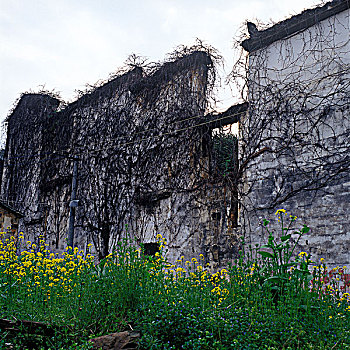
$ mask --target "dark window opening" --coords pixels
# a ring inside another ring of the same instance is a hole
[[[228,219],[228,229],[231,230],[238,226],[238,194],[237,189],[238,177],[238,123],[234,123],[218,128],[212,129],[212,148],[211,152],[212,156],[211,163],[212,174],[214,181],[222,182],[223,186],[227,185],[231,195],[231,199],[227,205],[227,215],[224,213],[224,217]],[[223,215],[217,212],[212,214],[212,219],[219,221]]]
[[[212,246],[212,257],[214,262],[219,262],[219,246],[215,244],[215,245]]]
[[[221,213],[219,212],[213,212],[212,215],[211,214],[213,220],[215,220],[219,221],[221,218]]]
[[[231,228],[238,227],[238,204],[237,195],[237,191],[236,191],[232,194],[231,203],[231,207],[229,217]]]
[[[202,156],[204,157],[208,157],[210,153],[210,145],[211,133],[207,131],[202,136],[201,142]]]
[[[148,256],[155,256],[155,254],[160,252],[160,248],[159,243],[153,242],[149,242],[151,243],[145,243],[143,244],[144,250],[144,254]]]

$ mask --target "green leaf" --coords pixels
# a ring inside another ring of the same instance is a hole
[[[263,225],[266,226],[269,224],[269,221],[265,219],[263,221]]]
[[[283,281],[288,281],[288,279],[280,276],[274,276],[270,277],[266,279],[265,280],[263,284],[266,285],[268,283],[273,283],[271,284],[275,283],[279,284],[280,283]]]
[[[287,234],[289,235],[282,236],[281,239],[282,242],[288,241],[291,237],[291,234]]]
[[[308,233],[310,230],[310,228],[308,226],[304,225],[305,226],[301,229],[301,233],[304,234]]]
[[[279,283],[281,281],[281,277],[279,276],[273,276],[268,278],[264,281],[267,282],[275,282]]]
[[[274,259],[275,257],[275,255],[269,252],[263,251],[258,251],[258,253],[264,257],[269,258],[270,258]]]
[[[259,274],[264,274],[267,269],[267,268],[268,267],[264,266],[259,270]]]
[[[295,271],[299,272],[306,275],[311,275],[312,277],[312,275],[309,270],[305,269],[296,269]]]
[[[287,267],[294,266],[298,265],[298,262],[289,262],[291,263],[287,263],[280,265],[283,266]]]

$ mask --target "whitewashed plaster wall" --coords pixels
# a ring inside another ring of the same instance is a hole
[[[279,40],[266,47],[250,53],[248,82],[250,107],[248,115],[242,122],[240,126],[241,139],[246,140],[245,147],[251,148],[251,152],[269,147],[272,152],[265,152],[251,162],[245,174],[245,184],[242,188],[242,193],[249,193],[242,198],[241,225],[252,243],[262,244],[266,239],[266,233],[259,224],[263,218],[272,218],[277,209],[284,208],[291,214],[298,216],[297,225],[304,223],[311,227],[310,233],[303,238],[298,248],[312,253],[314,259],[325,258],[330,265],[346,264],[350,265],[350,180],[349,169],[344,169],[316,191],[310,186],[280,203],[275,199],[288,194],[288,188],[302,188],[307,178],[330,174],[336,168],[325,168],[328,161],[335,163],[339,160],[345,165],[349,155],[350,121],[349,98],[350,90],[350,12],[346,10],[286,39]],[[293,155],[282,151],[280,137],[290,138],[291,143],[287,151],[294,151]],[[302,168],[311,173],[304,177]],[[315,143],[321,143],[319,147]]]

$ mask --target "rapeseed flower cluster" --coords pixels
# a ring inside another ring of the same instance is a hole
[[[97,265],[93,255],[89,254],[85,255],[76,248],[68,248],[61,254],[51,252],[41,236],[37,245],[28,241],[24,242],[23,236],[6,238],[2,235],[0,241],[0,270],[5,278],[4,285],[10,286],[15,285],[23,291],[27,298],[40,295],[45,303],[49,301],[54,297],[56,300],[74,293],[80,298],[84,276],[96,274],[96,281],[103,277],[112,287],[120,283],[116,278],[116,269],[123,270],[123,279],[131,279],[138,275],[138,288],[144,288],[146,284],[154,288],[153,295],[162,295],[167,298],[173,303],[181,302],[187,294],[192,298],[216,307],[221,306],[228,298],[230,304],[235,303],[235,295],[249,293],[253,285],[258,283],[259,272],[261,268],[256,261],[247,267],[237,266],[229,271],[222,269],[214,273],[210,272],[210,266],[206,263],[203,255],[186,261],[184,255],[180,257],[175,264],[171,264],[166,260],[164,252],[167,244],[166,239],[160,234],[156,236],[161,251],[152,259],[144,258],[141,250],[134,247],[129,247],[122,252],[117,250],[109,255]],[[344,286],[348,286],[346,267],[338,267],[329,271],[321,260],[321,264],[315,267],[311,288],[318,289],[320,285],[325,294],[331,294],[341,301],[350,302],[350,294],[345,292]],[[302,251],[298,256],[299,261],[310,262],[308,254]],[[17,251],[20,243],[26,248],[21,252]],[[140,271],[146,271],[146,275],[141,275]],[[286,214],[282,210],[277,214]],[[350,307],[345,310],[350,312]]]
[[[90,254],[85,255],[76,248],[68,248],[61,254],[53,253],[48,248],[42,236],[36,244],[24,241],[23,235],[13,238],[0,237],[0,307],[3,317],[47,321],[51,324],[63,324],[71,327],[91,330],[91,334],[111,333],[110,325],[119,323],[118,315],[123,315],[130,311],[135,312],[150,327],[159,327],[158,332],[163,331],[175,345],[169,349],[180,348],[173,338],[182,330],[188,334],[206,334],[197,332],[201,325],[211,323],[211,327],[218,327],[219,334],[228,334],[237,327],[239,333],[242,327],[250,331],[252,326],[257,328],[251,333],[254,338],[256,333],[265,334],[265,320],[270,314],[274,322],[278,322],[279,313],[286,314],[284,303],[275,302],[271,296],[281,296],[269,292],[269,285],[265,280],[271,279],[278,270],[272,265],[269,274],[263,275],[268,260],[242,257],[228,269],[223,269],[213,272],[210,265],[203,254],[188,260],[182,255],[174,264],[167,261],[166,257],[167,241],[160,233],[157,237],[159,252],[153,257],[146,257],[142,250],[126,241],[116,246],[116,250],[100,261]],[[300,269],[301,264],[313,268],[308,253],[302,252],[295,257],[294,264],[284,271],[283,280],[292,276],[281,290],[281,294],[286,292],[286,300],[290,302],[291,314],[301,312],[300,301],[306,294],[309,302],[321,307],[307,309],[308,313],[318,312],[328,323],[348,320],[350,313],[350,294],[343,287],[348,288],[350,282],[345,267],[327,268],[324,263],[324,259],[313,269],[311,285],[306,277],[306,270]],[[287,215],[284,210],[280,210],[276,213],[284,219]],[[323,291],[323,294],[309,293],[309,286],[312,291]],[[207,340],[213,340],[213,334],[208,333]],[[206,348],[216,348],[211,342]],[[284,330],[290,339],[289,329]],[[295,337],[301,333],[296,329]],[[299,279],[306,282],[298,284]],[[233,344],[235,340],[230,340],[229,344]],[[288,285],[294,287],[287,290]],[[228,332],[220,332],[223,328]],[[253,320],[253,313],[257,319]]]
[[[229,291],[225,286],[228,280],[228,271],[224,268],[212,274],[209,270],[210,264],[205,263],[205,258],[203,254],[200,254],[198,258],[194,257],[189,260],[185,260],[184,256],[182,256],[176,260],[176,264],[171,264],[167,262],[163,254],[159,254],[156,254],[156,258],[153,262],[153,266],[150,267],[150,271],[154,271],[154,276],[160,277],[164,274],[165,283],[164,287],[165,289],[164,293],[167,295],[174,294],[179,297],[181,293],[186,294],[199,295],[203,301],[209,300],[214,306],[221,304],[229,295]],[[157,236],[161,249],[165,249],[167,243],[160,233]]]
[[[56,296],[61,296],[65,293],[71,293],[76,286],[76,277],[93,266],[94,257],[89,254],[83,258],[83,252],[78,250],[78,248],[67,248],[61,255],[50,252],[42,237],[39,237],[39,241],[38,245],[32,243],[28,241],[24,243],[23,235],[20,234],[18,238],[13,237],[5,238],[4,233],[0,233],[0,270],[3,276],[7,276],[4,285],[15,285],[25,290],[26,295],[29,297],[34,293],[40,293],[45,296],[46,300],[51,298],[53,291]],[[18,252],[18,247],[21,243],[25,245],[25,250]]]

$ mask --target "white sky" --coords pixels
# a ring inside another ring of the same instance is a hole
[[[222,75],[228,74],[232,68],[234,53],[232,47],[233,41],[244,21],[257,19],[263,22],[273,21],[277,22],[318,4],[321,0],[161,0],[0,0],[0,122],[4,120],[13,104],[22,92],[31,90],[36,91],[42,87],[59,92],[64,100],[69,101],[75,98],[74,89],[83,90],[86,83],[93,84],[100,79],[106,79],[108,75],[118,69],[132,52],[147,57],[152,61],[160,61],[179,44],[192,45],[197,37],[218,49],[225,59],[225,70]],[[223,100],[218,109],[222,109],[235,103],[237,99],[223,86],[219,97]]]

